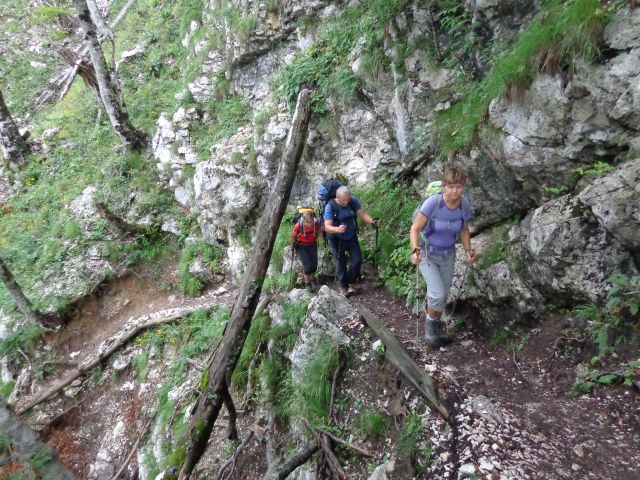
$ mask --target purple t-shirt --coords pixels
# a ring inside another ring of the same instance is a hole
[[[429,219],[437,206],[437,202],[440,201],[440,209],[436,217],[433,222],[428,220],[423,231],[428,240],[430,245],[446,248],[455,246],[456,237],[463,227],[463,214],[461,205],[455,209],[449,209],[439,195],[432,195],[421,204],[420,211]]]

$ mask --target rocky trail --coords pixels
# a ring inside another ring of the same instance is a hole
[[[637,479],[640,462],[640,398],[636,391],[615,386],[603,387],[574,399],[566,395],[575,379],[575,359],[556,341],[566,320],[554,316],[531,331],[518,352],[492,346],[480,327],[473,325],[456,330],[454,343],[436,351],[415,342],[415,320],[401,300],[393,297],[384,289],[365,282],[360,293],[349,300],[357,307],[361,303],[381,318],[403,344],[415,361],[434,377],[440,393],[456,420],[451,430],[437,413],[430,412],[411,385],[400,385],[396,370],[387,363],[372,362],[371,344],[376,338],[358,322],[347,321],[339,326],[352,340],[355,354],[345,370],[341,383],[346,405],[338,417],[345,425],[362,404],[381,407],[396,422],[419,405],[429,418],[432,456],[426,475],[413,478],[448,478],[527,479],[550,478]],[[31,413],[28,421],[43,430],[50,442],[57,446],[61,460],[81,478],[108,478],[99,472],[110,472],[132,450],[136,437],[146,434],[146,419],[155,406],[158,385],[153,379],[141,385],[136,382],[131,343],[105,361],[106,378],[95,380],[92,375],[82,376],[57,396]],[[171,307],[187,309],[215,304],[230,304],[235,292],[222,285],[193,300],[168,294],[136,275],[115,281],[81,304],[65,330],[47,335],[47,346],[61,365],[18,400],[18,409],[35,394],[56,383],[70,369],[100,349],[133,321],[155,316]],[[260,478],[265,467],[263,446],[255,442],[243,455],[232,478]],[[224,429],[215,429],[209,454],[200,468],[213,468],[229,454],[220,448],[224,441]],[[378,462],[386,465],[386,443],[373,441],[364,444]],[[370,478],[361,461],[350,460],[344,467],[354,478]],[[392,479],[408,478],[412,469],[401,462],[385,473]],[[240,431],[246,431],[256,420],[254,413],[250,412],[238,421]]]
[[[375,312],[403,343],[414,359],[435,377],[441,391],[450,401],[457,423],[452,438],[434,438],[434,442],[455,443],[455,454],[443,457],[436,478],[447,478],[446,472],[458,471],[461,478],[475,475],[479,478],[560,479],[588,478],[599,479],[637,479],[640,473],[640,396],[636,391],[619,387],[602,387],[575,399],[567,396],[575,377],[575,359],[568,356],[554,339],[558,337],[566,320],[559,316],[551,317],[531,331],[520,351],[509,352],[504,346],[493,348],[478,324],[464,327],[454,332],[454,343],[436,350],[416,342],[415,315],[411,315],[400,300],[392,297],[383,289],[367,285],[361,294],[353,299]]]

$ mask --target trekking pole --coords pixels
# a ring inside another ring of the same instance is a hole
[[[377,276],[377,261],[378,247],[379,229],[378,225],[375,225],[375,223],[374,223],[375,233],[375,244],[373,260],[374,271]],[[378,219],[374,219],[374,222],[376,221]]]
[[[294,262],[295,248],[295,244],[294,242],[291,246],[291,261],[290,270],[291,268],[289,283],[289,290],[293,289],[295,285],[295,273]]]
[[[419,266],[420,265],[416,264],[416,338],[415,343],[418,347],[421,344],[420,339],[420,333],[419,335],[420,330],[419,326],[420,322],[420,309],[419,286]]]

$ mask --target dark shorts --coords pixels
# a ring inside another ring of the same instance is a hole
[[[303,271],[305,275],[315,274],[317,267],[318,262],[317,243],[309,245],[295,245],[296,252],[300,259],[302,263],[303,267]]]

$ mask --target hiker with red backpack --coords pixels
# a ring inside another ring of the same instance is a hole
[[[339,285],[340,292],[346,296],[356,293],[357,289],[354,284],[360,276],[362,261],[362,255],[358,239],[357,216],[377,228],[381,220],[372,218],[362,207],[357,198],[352,196],[348,188],[338,183],[335,193],[335,198],[331,198],[331,191],[324,209],[324,229],[328,235],[332,249],[334,261],[336,265],[336,278]]]
[[[305,284],[305,288],[312,293],[317,291],[319,286],[315,277],[318,264],[318,260],[317,239],[320,235],[320,221],[315,219],[315,210],[311,207],[299,207],[292,233],[290,239],[295,250],[302,263]]]
[[[426,343],[435,348],[449,341],[441,319],[445,307],[453,276],[456,250],[455,243],[458,235],[466,253],[467,261],[472,265],[476,260],[476,255],[471,246],[471,238],[469,228],[469,222],[472,217],[470,205],[463,193],[467,175],[460,170],[451,168],[444,173],[441,184],[441,191],[431,195],[424,201],[415,215],[410,232],[410,238],[412,250],[411,260],[413,264],[418,265],[427,286],[426,311]]]

